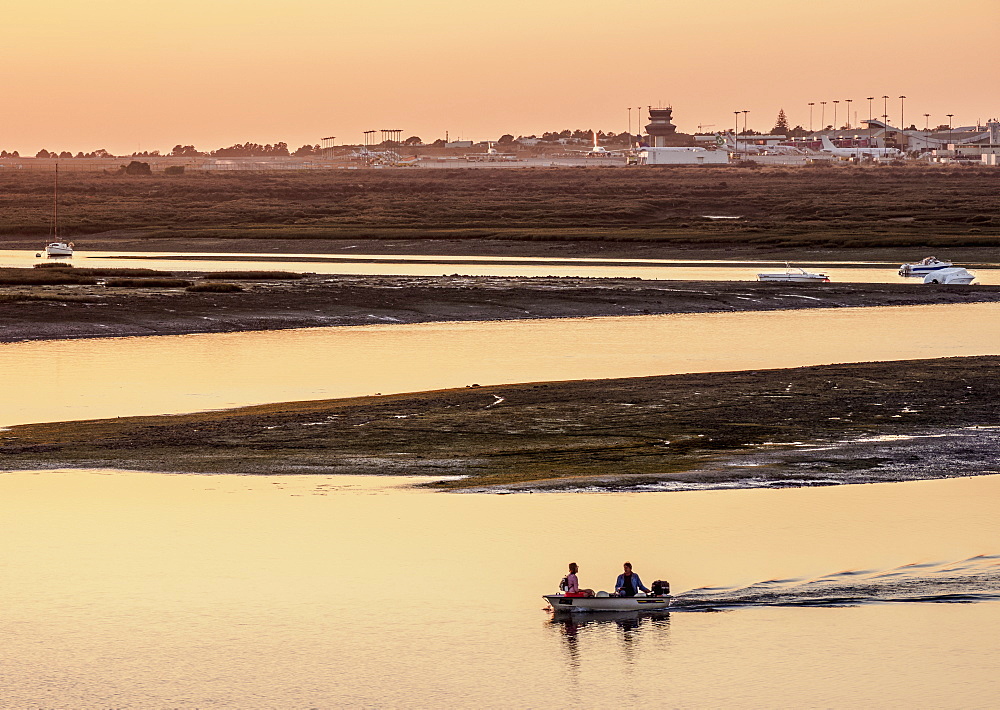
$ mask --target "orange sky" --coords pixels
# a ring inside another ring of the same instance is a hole
[[[116,153],[169,148],[180,142],[207,150],[239,142],[286,142],[293,148],[335,134],[338,142],[361,142],[364,129],[398,128],[429,141],[449,134],[479,140],[568,128],[628,129],[628,107],[672,103],[678,128],[692,133],[701,124],[731,127],[734,110],[748,109],[751,128],[769,130],[780,107],[794,124],[809,125],[808,101],[839,101],[837,123],[843,123],[846,98],[854,99],[851,118],[867,118],[866,96],[890,95],[890,122],[899,122],[899,94],[905,94],[905,123],[947,123],[946,113],[955,113],[955,126],[1000,115],[995,78],[999,57],[1000,2],[996,0],[840,0],[698,0],[640,0],[624,5],[588,0],[556,0],[461,3],[449,1],[354,3],[325,0],[36,0],[15,0],[5,8],[2,77],[7,108],[0,122],[0,148],[32,154],[39,149],[88,151],[103,147]],[[832,123],[833,103],[826,104],[826,123]],[[812,124],[820,128],[820,108],[817,103]]]

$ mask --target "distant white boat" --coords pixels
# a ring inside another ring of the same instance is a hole
[[[799,282],[829,282],[830,280],[827,274],[808,272],[801,268],[793,267],[786,263],[786,270],[783,272],[773,272],[757,273],[758,281]]]
[[[898,275],[906,277],[913,276],[923,276],[931,272],[941,269],[949,268],[953,266],[952,261],[942,261],[933,256],[925,258],[919,262],[912,264],[902,264],[898,271]]]
[[[661,610],[669,608],[672,600],[671,595],[657,596],[615,597],[604,594],[592,597],[570,597],[560,594],[544,595],[543,597],[552,607],[555,612],[632,611],[638,611]]]
[[[923,283],[928,284],[953,284],[966,285],[971,283],[976,278],[975,274],[960,267],[938,269],[929,273],[924,276]]]

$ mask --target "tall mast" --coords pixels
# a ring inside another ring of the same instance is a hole
[[[53,197],[53,210],[52,235],[54,240],[58,240],[58,163],[55,167],[54,192]]]

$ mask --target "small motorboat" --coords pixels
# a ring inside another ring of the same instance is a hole
[[[73,256],[74,245],[72,242],[56,241],[46,245],[45,252],[47,256]]]
[[[933,271],[924,276],[923,283],[928,284],[951,284],[968,285],[976,278],[975,274],[961,267],[953,267],[951,268],[944,268]]]
[[[902,264],[898,271],[898,275],[906,277],[915,276],[923,276],[934,271],[952,267],[953,263],[949,261],[942,261],[933,256],[929,256],[919,262],[912,264]]]
[[[766,272],[757,274],[758,281],[797,282],[829,282],[830,280],[827,274],[808,272],[801,268],[793,267],[786,263],[786,270],[783,272]]]
[[[544,599],[549,603],[555,612],[641,611],[662,610],[669,608],[672,598],[669,594],[655,596],[642,594],[632,597],[624,597],[612,596],[605,592],[599,592],[595,597],[585,597],[567,596],[563,594],[542,595]]]

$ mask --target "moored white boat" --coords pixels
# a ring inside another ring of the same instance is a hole
[[[568,597],[563,594],[542,595],[555,612],[628,611],[638,611],[661,610],[669,608],[672,600],[671,595],[654,596],[617,597],[611,596],[577,597]]]
[[[830,282],[828,275],[821,273],[808,272],[801,268],[793,267],[786,263],[786,270],[783,272],[773,272],[757,273],[758,281],[799,282]]]
[[[53,241],[46,245],[45,252],[47,256],[73,256],[74,244],[65,240],[60,238],[59,231],[58,194],[58,163],[55,167],[54,179],[53,202],[52,224],[50,237]]]
[[[72,256],[73,254],[74,245],[72,242],[56,241],[46,245],[45,251],[48,256]]]
[[[928,284],[951,284],[966,285],[971,284],[975,278],[975,274],[960,267],[955,267],[951,268],[944,268],[936,270],[924,276],[923,283]]]
[[[911,276],[923,276],[934,271],[952,267],[953,263],[949,261],[942,261],[933,256],[929,256],[914,264],[902,264],[898,271],[898,275],[906,277]]]

